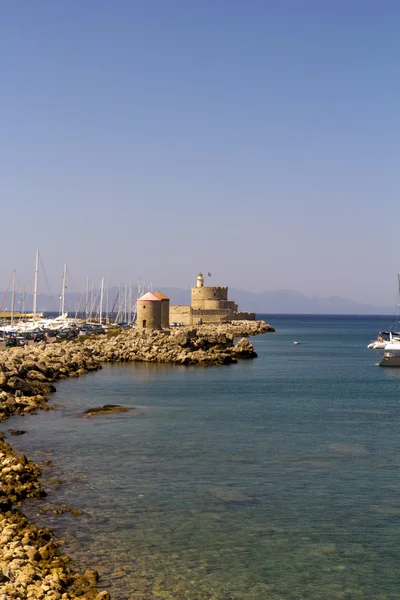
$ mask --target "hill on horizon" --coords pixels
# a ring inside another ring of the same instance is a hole
[[[260,314],[320,314],[389,315],[393,315],[393,307],[385,306],[374,306],[338,296],[322,297],[313,296],[309,297],[294,290],[277,290],[258,293],[230,288],[228,297],[239,305],[239,309]],[[190,304],[190,290],[165,286],[152,286],[155,291],[159,289],[169,296],[171,304]],[[53,312],[59,310],[59,295],[38,294],[37,303],[37,310],[41,312]],[[81,293],[69,292],[66,295],[66,310],[73,313],[77,310],[84,310],[85,299]],[[115,287],[109,290],[109,310],[111,311],[119,289]],[[1,310],[10,310],[11,300],[11,293],[9,292]],[[15,311],[20,310],[21,302],[21,295],[16,293],[15,302]],[[32,311],[32,294],[27,301],[26,311]],[[0,298],[4,298],[4,292],[0,292]]]

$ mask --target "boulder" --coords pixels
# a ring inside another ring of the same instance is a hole
[[[19,377],[11,377],[7,382],[8,389],[15,391],[19,391],[26,395],[34,395],[34,385],[30,382],[26,380]]]
[[[0,389],[4,389],[7,385],[7,377],[4,371],[0,371]]]
[[[245,338],[243,338],[232,348],[231,353],[238,358],[246,359],[255,358],[258,356],[254,349],[253,345]]]
[[[184,347],[188,345],[190,339],[186,333],[187,332],[181,331],[170,337],[171,341],[175,344],[179,346]]]
[[[26,373],[25,377],[29,380],[39,381],[43,382],[47,382],[48,380],[46,376],[41,372],[37,370],[30,370]]]

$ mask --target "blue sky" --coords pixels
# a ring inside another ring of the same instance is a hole
[[[67,262],[75,291],[83,289],[87,274],[96,282],[104,275],[112,283],[143,278],[158,285],[189,287],[199,270],[212,273],[213,283],[257,291],[291,288],[309,295],[340,295],[370,303],[392,304],[396,291],[396,274],[400,271],[399,224],[400,155],[399,110],[400,3],[392,1],[235,0],[61,1],[5,1],[1,3],[0,34],[0,67],[1,79],[0,192],[2,211],[0,289],[6,287],[12,268],[29,289],[32,285],[35,248],[39,247],[51,289],[59,289],[63,262]]]

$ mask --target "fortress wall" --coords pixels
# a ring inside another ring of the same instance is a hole
[[[169,310],[169,320],[170,324],[174,322],[184,323],[186,325],[192,325],[192,308],[188,305],[170,305]]]
[[[199,300],[193,308],[196,310],[229,310],[235,312],[237,311],[238,307],[235,303],[231,301],[211,300]]]
[[[219,323],[240,320],[250,320],[252,321],[256,319],[255,313],[245,312],[233,312],[228,309],[221,309],[209,310],[199,309],[201,310],[193,309],[187,305],[171,305],[169,315],[170,319],[170,323],[176,322],[183,323],[186,325],[197,325],[200,320],[204,323]]]
[[[191,292],[191,306],[195,308],[202,307],[198,305],[205,301],[228,301],[228,287],[216,287],[207,286],[203,287],[192,287]]]
[[[237,313],[238,310],[238,306],[235,302],[231,301],[221,301],[220,304],[220,308],[223,309],[227,309]]]
[[[223,305],[223,301],[215,300],[198,300],[193,307],[194,310],[220,310],[226,307],[221,306],[222,303]]]
[[[201,321],[203,323],[221,323],[224,317],[229,318],[230,312],[229,310],[222,310],[219,309],[215,310],[192,310],[192,323],[195,325]]]

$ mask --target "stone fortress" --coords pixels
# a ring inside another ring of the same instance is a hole
[[[235,320],[255,320],[256,317],[254,313],[244,312],[238,312],[238,306],[235,302],[228,300],[228,287],[212,286],[205,286],[203,273],[198,274],[195,286],[191,288],[191,305],[171,305],[169,313],[170,319],[170,323],[182,323],[185,325],[192,325],[212,323],[214,324],[223,323]]]
[[[169,298],[159,291],[155,293],[148,292],[137,300],[137,316],[136,327],[140,329],[157,329],[168,328],[172,325],[177,324],[190,325],[227,323],[231,321],[244,320],[254,321],[256,317],[254,313],[238,311],[238,306],[235,302],[228,300],[228,287],[212,286],[204,286],[204,278],[203,273],[198,274],[195,286],[191,288],[191,305],[170,305]]]

